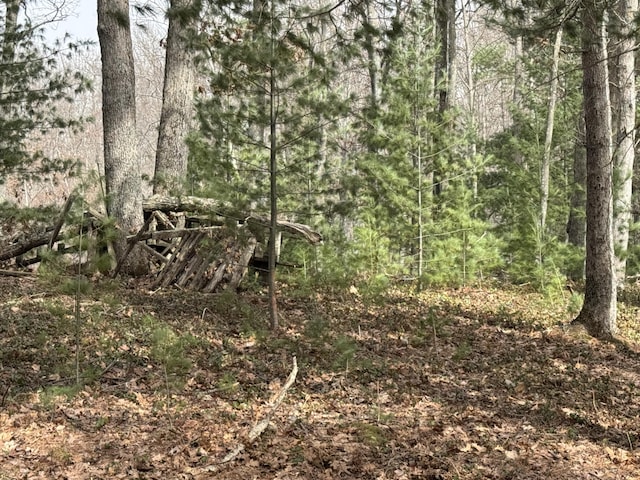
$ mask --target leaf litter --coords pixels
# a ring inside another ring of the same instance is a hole
[[[485,288],[439,289],[417,295],[398,291],[370,300],[352,291],[304,295],[285,288],[279,305],[286,326],[276,335],[267,331],[267,305],[262,295],[207,295],[171,290],[151,292],[143,286],[100,285],[82,301],[79,360],[82,385],[75,387],[75,347],[74,298],[47,292],[41,284],[1,278],[0,331],[0,479],[249,479],[253,478],[362,479],[640,479],[640,357],[633,341],[600,342],[566,326],[572,317],[568,299],[553,300],[528,291]],[[631,301],[621,307],[620,322],[629,338],[635,338],[638,307]],[[293,356],[300,366],[299,375],[277,411],[271,405],[288,376]],[[269,425],[257,438],[249,439],[250,432],[268,417]],[[246,447],[229,463],[220,462],[240,445]]]

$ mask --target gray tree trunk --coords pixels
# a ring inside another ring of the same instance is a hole
[[[584,210],[586,203],[586,162],[585,139],[584,110],[583,108],[576,129],[576,138],[574,146],[573,165],[573,178],[571,187],[570,210],[567,226],[567,241],[572,245],[579,247],[585,247],[585,242],[586,226]],[[582,270],[580,274],[576,279],[583,280],[584,273]]]
[[[541,176],[540,191],[541,195],[540,216],[540,235],[544,238],[546,229],[547,211],[548,213],[550,167],[556,105],[558,89],[558,77],[560,52],[563,30],[560,26],[556,33],[554,45],[551,75],[550,82],[549,103],[548,107],[544,148],[542,165],[541,170]]]
[[[611,109],[610,111],[606,39],[604,27],[604,0],[586,0],[583,4],[581,15],[582,19],[582,47],[583,87],[585,112],[587,174],[586,236],[585,295],[583,307],[575,321],[584,324],[591,335],[603,338],[610,337],[617,332],[616,321],[616,279],[614,270],[612,182],[611,135]]]
[[[277,137],[277,106],[278,98],[277,73],[274,66],[270,65],[269,81],[270,131],[270,161],[269,165],[270,183],[270,212],[271,216],[268,255],[268,266],[269,274],[268,279],[270,323],[272,330],[277,330],[279,326],[279,318],[277,300],[276,269],[277,265],[277,255],[279,248],[276,244],[278,238],[277,223],[278,210],[277,173],[278,148]],[[270,62],[274,62],[277,33],[275,25],[275,0],[270,0],[271,27],[270,50],[271,57]]]
[[[102,58],[102,93],[106,198],[108,214],[114,218],[123,235],[115,242],[116,254],[119,260],[126,250],[126,240],[124,234],[136,233],[143,224],[142,195],[142,180],[139,160],[137,156],[135,86],[134,62],[130,28],[129,7],[129,0],[98,0],[98,34]],[[134,275],[140,275],[147,271],[148,265],[141,249],[136,247],[128,256],[123,266],[123,272]]]
[[[618,0],[612,19],[611,66],[611,86],[612,130],[614,137],[614,221],[613,233],[616,252],[616,260],[615,264],[618,289],[623,289],[625,284],[627,251],[629,242],[629,232],[631,217],[632,188],[635,147],[636,88],[635,75],[635,39],[633,32],[635,25],[635,16],[638,10],[638,0]]]
[[[154,194],[179,192],[186,178],[187,171],[188,149],[185,139],[193,125],[194,109],[193,101],[195,82],[195,74],[192,56],[185,35],[193,13],[188,10],[193,8],[194,0],[171,0],[169,12],[169,22],[166,46],[166,56],[162,106],[157,147],[154,180]]]
[[[4,23],[3,42],[1,51],[2,61],[3,65],[9,65],[14,62],[15,54],[15,35],[18,23],[18,16],[20,8],[20,0],[9,0],[5,2],[5,10],[6,8]],[[6,178],[0,178],[0,202],[8,201],[6,190]],[[4,95],[8,89],[4,79],[0,75],[0,94]],[[8,105],[3,108],[5,115],[10,115],[11,106]]]
[[[435,11],[436,41],[439,48],[435,61],[435,76],[438,105],[438,114],[440,122],[445,122],[447,112],[452,108],[456,87],[456,19],[455,0],[436,0],[435,5]],[[437,168],[434,174],[434,193],[438,195],[446,188],[447,182],[445,178],[446,174],[445,168]],[[454,124],[450,123],[446,125],[449,131],[453,132]]]

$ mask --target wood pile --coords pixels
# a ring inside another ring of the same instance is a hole
[[[165,197],[153,196],[144,203],[145,223],[137,233],[127,237],[128,249],[124,257],[137,245],[141,245],[149,256],[154,287],[159,288],[175,285],[180,288],[211,293],[224,288],[238,289],[252,262],[264,263],[266,259],[261,252],[267,252],[267,243],[270,218],[256,215],[240,216],[226,205],[221,205],[212,200],[195,197]],[[74,198],[69,198],[56,224],[39,233],[25,236],[21,241],[14,241],[0,250],[0,263],[15,260],[26,254],[32,255],[32,265],[40,260],[37,250],[44,247],[55,250],[64,250],[60,240],[74,234],[74,226],[63,225]],[[313,244],[322,243],[322,236],[306,225],[284,221],[278,221],[278,233],[301,239]],[[96,235],[100,230],[100,222],[105,220],[98,212],[87,211],[81,228],[75,227],[75,235]],[[111,273],[115,277],[119,272],[123,258]],[[5,273],[16,272],[15,268]]]

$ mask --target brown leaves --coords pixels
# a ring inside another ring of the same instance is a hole
[[[69,365],[73,365],[68,332],[55,332],[45,302],[21,301],[0,306],[3,323],[0,393],[11,387],[4,409],[0,411],[0,473],[10,478],[219,479],[275,478],[338,479],[356,478],[403,479],[531,479],[564,480],[568,478],[639,478],[640,361],[622,348],[572,337],[551,324],[571,319],[562,301],[552,304],[533,294],[468,288],[457,291],[435,291],[416,296],[396,292],[377,304],[365,304],[360,292],[347,289],[341,296],[320,292],[312,297],[283,297],[281,307],[289,325],[276,338],[260,330],[261,298],[227,298],[182,292],[119,291],[115,297],[123,304],[88,302],[84,313],[83,366],[97,368],[94,380],[74,396],[53,395],[44,403],[46,389],[69,383]],[[150,311],[154,318],[194,337],[185,350],[193,367],[168,387],[162,366],[150,357],[151,347],[138,320]],[[280,389],[294,353],[300,362],[300,375],[264,432],[228,466],[216,462],[233,450],[268,409],[268,402]],[[43,331],[42,344],[28,344],[26,332]],[[64,298],[53,307],[63,310],[74,302]]]

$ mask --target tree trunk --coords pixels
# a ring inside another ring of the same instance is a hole
[[[142,197],[142,180],[137,152],[134,60],[131,37],[128,0],[98,0],[98,34],[102,58],[102,87],[105,176],[107,211],[110,216],[114,218],[122,234],[115,244],[118,260],[126,251],[126,234],[137,232],[143,224]],[[123,272],[134,275],[144,274],[149,267],[142,250],[136,247],[128,256],[123,266]]]
[[[571,187],[570,209],[567,227],[567,240],[570,244],[581,248],[585,246],[585,241],[586,227],[584,210],[586,203],[586,162],[585,139],[584,110],[583,107],[576,129],[576,138],[574,146],[573,165],[573,179]],[[584,276],[584,271],[582,269],[571,276],[575,280],[582,280]]]
[[[454,0],[437,0],[436,7],[436,20],[437,38],[439,49],[438,55],[436,59],[436,77],[438,97],[438,110],[441,115],[445,112],[450,109],[452,102],[452,97],[455,90],[455,80],[456,76],[455,63],[456,44],[455,25],[455,4]]]
[[[523,66],[524,46],[524,42],[522,33],[516,33],[513,52],[514,58],[512,101],[515,107],[520,107],[522,98],[523,76]],[[509,6],[513,9],[518,8],[522,9],[522,2],[519,0],[511,0]],[[526,26],[527,22],[526,17],[518,26],[522,28]]]
[[[456,18],[455,5],[455,0],[437,0],[435,8],[436,32],[436,39],[439,49],[435,61],[435,76],[438,105],[438,117],[440,122],[444,124],[447,120],[447,114],[451,109],[456,89],[456,33],[455,22]],[[434,174],[434,192],[437,196],[447,187],[445,178],[447,165],[439,165]],[[448,131],[453,132],[453,122],[448,122],[446,126]],[[443,146],[438,148],[444,151],[448,150]]]
[[[471,43],[469,31],[472,21],[471,5],[462,5],[462,13],[463,41],[465,58],[467,91],[468,111],[468,123],[467,128],[472,140],[468,149],[469,158],[473,159],[474,167],[472,185],[473,201],[477,200],[478,194],[478,172],[475,166],[477,154],[477,146],[476,141],[478,137],[476,113],[476,90],[474,66],[474,52]]]
[[[611,337],[616,331],[616,294],[612,222],[613,213],[612,196],[611,125],[611,114],[609,98],[606,38],[604,27],[604,2],[600,0],[588,0],[583,4],[582,15],[582,47],[583,87],[585,112],[587,174],[586,236],[585,297],[582,309],[575,321],[584,324],[591,335],[603,338]]]
[[[185,140],[192,126],[194,113],[193,94],[194,96],[195,74],[192,56],[185,36],[187,28],[193,15],[194,0],[171,0],[170,8],[168,12],[169,24],[166,45],[166,56],[162,106],[157,147],[154,180],[154,193],[173,193],[181,187],[186,177],[187,171],[188,148]]]
[[[275,25],[275,0],[271,0],[271,6],[270,10],[272,27],[271,34],[271,52],[269,78],[270,130],[270,162],[269,166],[270,180],[270,211],[271,219],[270,226],[268,267],[269,271],[268,283],[269,289],[269,304],[270,322],[272,330],[277,330],[279,326],[279,319],[277,303],[276,287],[277,248],[276,241],[278,236],[277,227],[277,216],[278,214],[277,195],[277,104],[278,100],[277,91],[276,73],[274,64],[275,60],[276,37],[277,33]]]
[[[612,31],[614,35],[611,50],[611,101],[614,142],[614,223],[613,232],[616,255],[615,265],[618,289],[624,289],[626,273],[626,263],[631,215],[632,190],[635,141],[636,90],[635,79],[635,38],[632,33],[635,26],[635,16],[638,10],[638,0],[619,0],[615,6],[615,11],[612,17]]]
[[[6,66],[14,63],[15,53],[15,40],[18,22],[18,16],[20,8],[20,0],[6,0],[5,7],[4,31],[2,37],[3,42],[1,50],[2,64]],[[6,193],[6,178],[0,177],[0,202],[9,200]],[[8,89],[4,77],[0,74],[0,96],[4,97]],[[11,104],[2,106],[2,114],[9,116],[10,114]]]
[[[547,114],[546,130],[544,146],[543,159],[541,169],[541,175],[540,192],[541,196],[540,213],[540,234],[544,239],[545,233],[548,207],[549,193],[549,184],[552,142],[553,138],[554,124],[558,85],[558,78],[560,51],[563,30],[560,26],[556,33],[554,45],[552,66],[550,82],[549,103]]]

